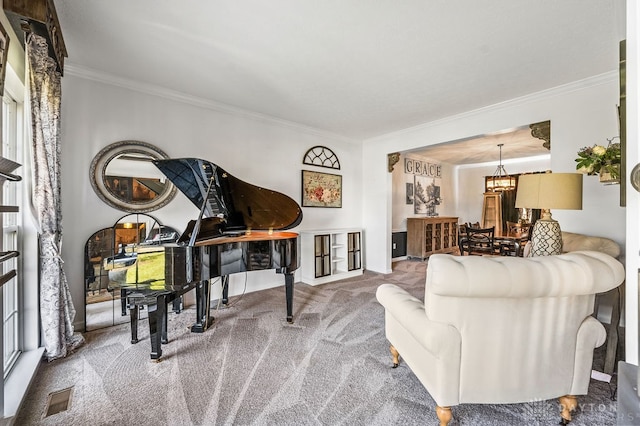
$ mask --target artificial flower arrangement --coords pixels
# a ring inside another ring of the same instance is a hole
[[[577,162],[576,167],[577,171],[590,175],[594,175],[606,173],[610,174],[612,178],[617,179],[620,177],[621,152],[620,143],[611,143],[610,140],[608,146],[595,145],[591,147],[582,147],[578,153],[578,158],[574,160]]]

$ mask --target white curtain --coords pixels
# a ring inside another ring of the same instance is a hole
[[[80,334],[74,332],[73,321],[76,314],[60,256],[62,238],[61,211],[60,166],[60,116],[61,94],[61,75],[56,69],[55,61],[48,56],[48,48],[46,39],[30,32],[27,37],[26,49],[28,60],[30,103],[32,126],[33,178],[33,193],[32,200],[35,216],[39,229],[39,243],[40,311],[46,358],[51,361],[65,356],[83,343],[84,339]]]

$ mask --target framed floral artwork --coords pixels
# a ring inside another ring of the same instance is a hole
[[[302,207],[318,207],[341,208],[342,204],[342,175],[337,175],[312,171],[302,170]]]

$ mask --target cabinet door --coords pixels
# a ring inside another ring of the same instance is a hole
[[[442,249],[442,244],[443,230],[442,232],[443,223],[439,222],[440,223],[434,223],[434,235],[433,237],[434,241],[434,245],[433,249],[434,251],[438,251]]]
[[[443,227],[442,244],[444,249],[448,249],[451,245],[451,223],[447,222],[442,223]]]
[[[425,242],[425,253],[422,254],[423,257],[425,257],[425,254],[433,251],[434,249],[434,224],[432,223],[426,223],[424,224],[425,228],[424,238]]]
[[[326,234],[327,235],[317,235],[314,237],[315,261],[315,278],[327,276],[331,274],[331,266],[330,243],[330,235]]]
[[[456,221],[451,223],[451,243],[452,247],[457,247],[458,245],[458,237],[459,227],[457,219],[456,220]]]
[[[353,232],[348,234],[348,248],[347,252],[348,264],[348,271],[354,270],[361,269],[361,236],[360,232]]]

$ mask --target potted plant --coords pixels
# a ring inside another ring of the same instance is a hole
[[[608,146],[596,145],[589,147],[583,147],[578,152],[578,158],[574,160],[577,162],[576,166],[576,170],[587,175],[600,175],[600,182],[617,183],[620,179],[620,174],[621,152],[620,143],[611,143],[610,140]]]

